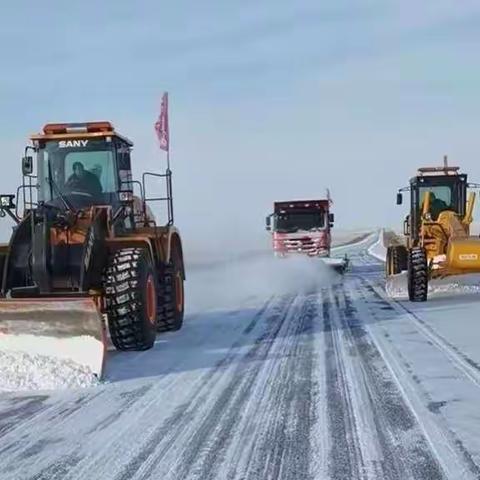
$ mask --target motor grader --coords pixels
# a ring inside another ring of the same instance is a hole
[[[410,193],[410,211],[404,222],[405,244],[388,245],[386,263],[386,277],[407,271],[408,293],[409,299],[414,302],[427,301],[429,280],[438,278],[480,272],[480,238],[469,235],[476,193],[471,190],[480,186],[468,183],[466,174],[460,172],[460,167],[449,166],[445,156],[444,166],[419,168],[416,176],[410,179],[410,186],[399,190],[397,197],[397,204],[402,204],[404,190]]]
[[[45,124],[42,133],[31,136],[32,145],[27,147],[22,162],[23,180],[15,195],[0,195],[0,216],[11,216],[15,223],[9,244],[0,245],[1,294],[0,303],[0,350],[15,351],[65,358],[87,367],[98,376],[102,375],[105,352],[110,340],[118,350],[146,350],[153,346],[157,332],[180,329],[183,323],[185,274],[180,233],[174,226],[171,172],[169,167],[165,173],[143,172],[142,182],[133,180],[131,162],[132,142],[115,131],[110,122]],[[154,201],[163,202],[166,222],[158,226],[148,204]],[[146,196],[147,184],[162,182],[166,195]]]

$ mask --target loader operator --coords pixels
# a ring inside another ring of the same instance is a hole
[[[92,196],[96,196],[102,194],[102,187],[100,182],[97,176],[93,173],[89,171],[85,170],[84,165],[80,162],[75,162],[73,165],[73,174],[69,178],[65,186],[71,191],[75,191],[84,192]]]

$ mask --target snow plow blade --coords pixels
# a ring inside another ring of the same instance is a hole
[[[326,265],[334,270],[338,273],[343,274],[347,269],[349,265],[349,261],[348,257],[345,256],[344,258],[334,258],[330,257],[326,258],[323,259]]]
[[[21,353],[71,361],[89,371],[100,379],[102,377],[106,347],[104,322],[101,314],[98,310],[92,298],[51,298],[0,299],[0,352]]]

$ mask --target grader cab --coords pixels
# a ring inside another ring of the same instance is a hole
[[[419,302],[427,300],[429,279],[480,272],[480,239],[470,235],[470,226],[473,220],[472,215],[476,194],[468,189],[478,188],[478,184],[468,184],[467,175],[459,172],[460,168],[449,166],[445,157],[444,166],[420,168],[416,176],[411,178],[409,187],[401,189],[397,195],[397,204],[402,204],[404,191],[410,192],[410,212],[405,219],[404,226],[405,243],[401,245],[390,245],[387,250],[386,277],[397,274],[405,270],[408,272],[408,294],[411,301]]]

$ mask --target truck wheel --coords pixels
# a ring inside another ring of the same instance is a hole
[[[408,253],[408,288],[409,300],[413,302],[422,302],[427,300],[428,288],[428,270],[426,254],[424,249],[420,247],[413,247]]]
[[[156,336],[157,306],[158,287],[155,269],[149,252],[141,248],[125,248],[115,252],[110,259],[106,272],[104,284],[107,314],[110,334],[114,346],[119,350],[129,350],[138,351],[150,349],[154,344]]]
[[[159,282],[160,286],[159,291],[157,331],[162,332],[179,330],[183,326],[184,310],[184,280],[179,257],[175,257],[172,264],[166,266]]]

